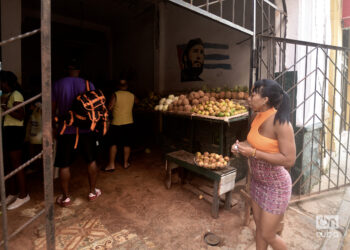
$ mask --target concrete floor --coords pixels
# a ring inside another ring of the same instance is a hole
[[[242,226],[244,211],[244,202],[237,192],[232,197],[237,200],[237,204],[229,211],[220,208],[219,219],[213,219],[210,213],[212,205],[185,189],[179,184],[174,184],[170,190],[166,189],[163,182],[164,178],[164,163],[159,150],[153,150],[151,154],[137,153],[133,156],[132,166],[128,169],[122,169],[120,164],[115,172],[110,173],[100,172],[98,186],[102,191],[102,196],[92,202],[87,202],[88,183],[86,169],[82,164],[76,164],[72,170],[71,189],[73,204],[67,208],[55,207],[56,243],[56,249],[255,249],[254,237],[255,227],[253,220],[247,228]],[[301,213],[289,208],[286,214],[285,225],[283,235],[290,249],[317,249],[322,245],[322,240],[315,237],[316,233],[314,221]],[[30,188],[31,201],[22,207],[8,213],[9,229],[10,233],[30,218],[43,207],[42,181],[39,174],[33,174],[28,176]],[[37,220],[10,241],[10,249],[45,249],[45,234],[44,215]],[[213,232],[222,238],[218,247],[211,247],[206,244],[203,239],[204,234],[209,231]],[[59,194],[59,182],[55,179],[55,196]],[[308,210],[307,203],[302,209]]]

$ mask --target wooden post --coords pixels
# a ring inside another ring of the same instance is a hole
[[[166,160],[165,168],[166,172],[166,176],[165,183],[166,188],[169,189],[171,188],[171,174],[172,170],[170,164],[168,164],[168,160]]]
[[[232,192],[233,191],[228,191],[225,195],[225,208],[226,210],[230,210],[231,208]]]
[[[214,218],[218,218],[219,206],[219,197],[218,192],[219,186],[219,182],[220,181],[216,180],[214,182],[213,192],[213,196],[212,211],[212,217]]]

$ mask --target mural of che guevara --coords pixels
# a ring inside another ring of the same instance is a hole
[[[183,51],[182,58],[182,59],[181,82],[192,81],[201,81],[203,80],[199,77],[203,70],[204,60],[204,45],[201,39],[200,38],[196,38],[189,41],[186,46],[185,50]]]

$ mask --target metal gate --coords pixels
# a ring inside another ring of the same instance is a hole
[[[280,83],[291,99],[291,120],[294,128],[297,150],[297,158],[295,166],[291,170],[293,185],[293,194],[291,202],[303,199],[350,184],[349,118],[350,106],[349,100],[350,94],[348,72],[348,61],[350,49],[339,47],[267,36],[258,36],[257,41],[257,51],[258,57],[257,64],[256,79],[270,78]]]
[[[42,99],[42,116],[43,150],[37,155],[23,164],[15,170],[4,177],[4,169],[2,139],[2,129],[0,129],[0,184],[1,194],[2,216],[2,230],[3,236],[0,245],[7,249],[9,240],[19,233],[27,226],[43,214],[45,214],[46,224],[46,244],[47,249],[55,249],[55,235],[53,203],[53,171],[52,150],[51,97],[51,0],[41,0],[41,26],[40,28],[24,34],[0,42],[0,46],[34,35],[40,32],[41,36],[41,59],[42,93],[37,95],[10,109],[2,113],[0,108],[0,124],[2,124],[2,117],[9,114],[15,110],[23,107],[40,98]],[[6,197],[5,182],[7,180],[21,170],[27,167],[38,158],[43,158],[44,190],[45,208],[37,213],[34,217],[29,220],[12,232],[8,232],[7,213],[5,202]]]

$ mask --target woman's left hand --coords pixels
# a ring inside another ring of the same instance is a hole
[[[253,155],[254,149],[250,144],[246,143],[242,142],[244,143],[239,143],[238,145],[238,149],[239,153],[247,157],[249,157]]]

